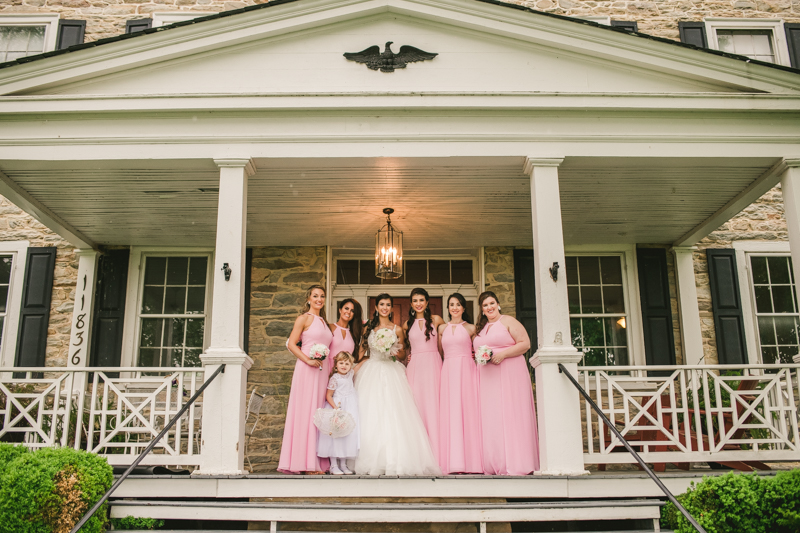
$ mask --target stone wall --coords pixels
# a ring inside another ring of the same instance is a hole
[[[31,247],[42,247],[53,246],[57,247],[56,262],[47,343],[46,366],[66,366],[78,265],[78,260],[73,246],[5,198],[0,195],[0,242],[28,240]]]
[[[728,0],[711,2],[675,0],[509,0],[509,2],[545,12],[575,17],[596,16],[609,16],[615,20],[628,20],[637,21],[640,32],[679,41],[678,21],[699,21],[706,17],[765,18],[780,18],[787,22],[800,22],[800,3],[796,0]],[[151,17],[152,12],[194,12],[205,14],[241,8],[250,5],[267,3],[268,0],[244,0],[240,1],[220,0],[6,0],[0,8],[0,13],[22,12],[59,13],[62,18],[87,20],[86,41],[92,41],[125,33],[125,20]]]
[[[705,250],[709,248],[731,248],[733,242],[739,240],[788,241],[788,236],[783,206],[780,184],[769,191],[756,201],[698,243],[698,248],[694,253],[695,278],[697,286],[699,311],[700,310],[705,362],[709,364],[718,363],[716,339],[706,256]]]
[[[326,247],[266,247],[253,249],[253,259],[250,304],[249,354],[255,362],[248,374],[248,395],[254,387],[267,396],[264,401],[260,423],[250,442],[249,454],[255,472],[273,472],[277,470],[290,387],[296,359],[286,348],[285,343],[305,302],[305,294],[309,286],[315,284],[326,284]]]
[[[484,254],[485,291],[493,291],[497,295],[503,315],[516,317],[516,307],[514,273],[514,247],[485,247]]]

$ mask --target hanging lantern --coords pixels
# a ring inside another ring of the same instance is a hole
[[[397,230],[393,227],[389,216],[395,211],[391,208],[386,208],[382,211],[387,215],[387,223],[376,233],[375,262],[376,267],[375,272],[376,277],[384,279],[395,279],[401,277],[403,273],[403,264],[402,260],[403,250],[403,233]]]

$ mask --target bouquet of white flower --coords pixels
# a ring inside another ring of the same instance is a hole
[[[474,356],[475,360],[478,365],[486,365],[490,361],[493,356],[493,351],[486,345],[481,345],[477,350]]]
[[[309,351],[308,357],[313,360],[317,360],[321,361],[325,360],[329,353],[328,347],[318,343],[314,343],[311,347]],[[320,372],[322,369],[322,365],[319,368]]]
[[[375,349],[387,353],[391,352],[394,345],[397,343],[398,339],[393,330],[387,329],[383,329],[375,334],[374,340],[370,345]],[[396,360],[393,354],[392,358]]]

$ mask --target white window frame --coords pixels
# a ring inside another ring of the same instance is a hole
[[[773,42],[775,53],[776,64],[787,66],[791,65],[785,34],[784,23],[782,19],[751,19],[729,18],[714,18],[704,18],[704,20],[709,48],[719,50],[717,30],[732,30],[771,31],[773,38]]]
[[[755,295],[749,260],[751,255],[763,256],[773,254],[777,256],[790,256],[790,246],[788,242],[741,241],[734,241],[733,246],[735,251],[740,295],[742,306],[743,321],[749,364],[762,364],[756,314]]]
[[[206,315],[204,327],[203,351],[207,350],[210,340],[212,313],[214,249],[206,247],[168,248],[154,247],[131,247],[129,262],[129,268],[127,285],[121,366],[133,367],[138,365],[138,343],[141,325],[139,319],[139,312],[143,295],[144,281],[144,264],[146,257],[152,256],[165,257],[208,256],[207,284],[206,295]]]
[[[583,20],[595,22],[602,25],[611,26],[611,20],[610,16],[593,15],[591,16],[578,16],[573,18],[575,18]]]
[[[25,270],[27,258],[27,250],[30,245],[29,241],[10,241],[8,242],[0,242],[0,255],[12,255],[12,269],[9,284],[9,292],[6,310],[6,319],[3,327],[2,344],[0,348],[0,367],[14,367],[22,296]]]
[[[152,27],[160,27],[201,17],[210,15],[213,13],[203,12],[188,12],[185,11],[181,12],[156,12],[152,13]]]
[[[58,26],[60,16],[56,13],[52,14],[42,14],[38,13],[34,14],[28,13],[5,13],[0,16],[0,26],[45,26],[44,49],[41,53],[51,52],[55,50],[57,42]]]
[[[636,245],[567,245],[565,249],[565,255],[570,257],[577,256],[619,256],[621,261],[623,284],[623,295],[627,317],[626,324],[628,347],[628,365],[642,366],[646,365],[641,309],[639,298],[638,269],[636,261]]]

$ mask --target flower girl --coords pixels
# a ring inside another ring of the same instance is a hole
[[[351,415],[355,421],[355,428],[350,434],[338,438],[334,438],[323,432],[319,433],[317,452],[318,456],[330,458],[330,473],[338,475],[353,473],[347,468],[346,459],[355,459],[358,454],[360,427],[359,429],[358,400],[353,381],[354,371],[353,373],[354,358],[350,353],[342,351],[333,358],[333,369],[328,385],[326,398],[327,402],[326,408],[341,409]]]

